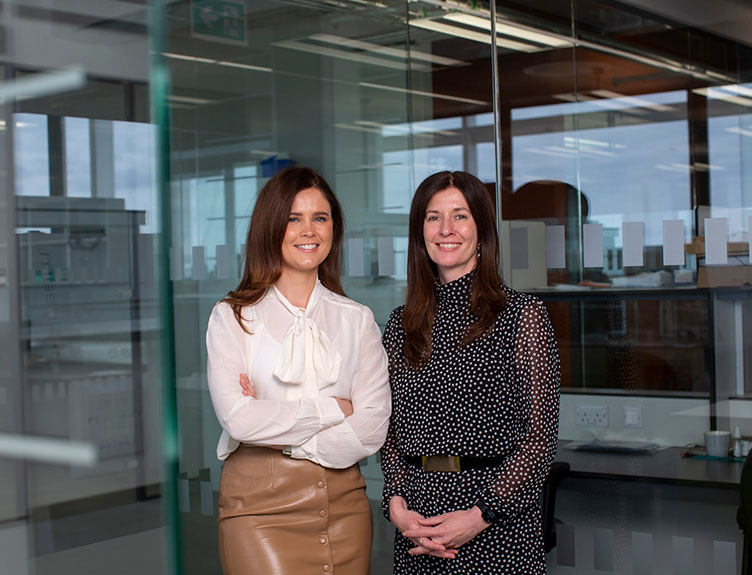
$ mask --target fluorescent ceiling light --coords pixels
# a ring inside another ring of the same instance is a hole
[[[413,26],[438,32],[457,37],[491,45],[492,41],[490,34],[486,34],[447,24],[428,18],[421,19],[409,19],[408,24]],[[497,38],[496,43],[496,47],[504,47],[513,50],[525,52],[532,52],[540,50],[535,46],[501,38]]]
[[[183,54],[164,52],[162,52],[162,55],[168,58],[186,61],[196,62],[203,63],[215,63],[217,60],[200,57],[197,57]]]
[[[407,63],[394,61],[358,53],[335,49],[317,45],[294,41],[282,41],[273,43],[276,46],[332,57],[374,65],[404,71],[408,69]],[[430,71],[431,67],[418,64],[413,64],[408,68],[415,70]]]
[[[557,157],[571,159],[573,156],[569,153],[562,153],[554,151],[543,149],[532,148],[528,148],[523,151],[530,153]]]
[[[223,66],[231,67],[235,68],[244,69],[255,71],[272,72],[272,68],[268,67],[258,66],[228,61],[217,61],[216,64]]]
[[[204,105],[205,104],[213,103],[213,101],[208,99],[195,97],[183,96],[173,94],[168,96],[168,99],[173,102],[188,104]]]
[[[729,132],[734,133],[748,137],[752,137],[752,130],[749,130],[737,127],[729,127],[724,129]]]
[[[387,132],[394,132],[398,133],[390,135],[398,135],[407,134],[412,132],[415,135],[430,135],[434,134],[446,136],[456,136],[459,134],[455,131],[443,130],[435,130],[430,128],[430,126],[423,126],[415,124],[409,127],[403,124],[396,125],[370,121],[356,121],[355,124],[376,127]],[[387,136],[391,134],[383,134]]]
[[[406,93],[413,95],[425,96],[430,98],[446,100],[478,105],[485,106],[489,105],[489,102],[466,98],[436,93],[417,90],[371,83],[367,82],[359,82],[360,86],[377,89]]]
[[[87,81],[86,71],[78,66],[73,68],[64,69],[48,72],[40,72],[6,80],[0,85],[0,103],[54,95],[81,89],[86,85]]]
[[[735,93],[743,96],[752,97],[752,89],[742,85],[736,84],[727,85],[722,87],[723,90]]]
[[[720,87],[697,88],[692,90],[695,93],[699,95],[704,96],[709,99],[719,99],[747,107],[752,107],[752,99],[742,96],[734,95],[726,90],[728,86],[722,86]]]
[[[724,166],[716,165],[709,164],[701,162],[695,162],[695,166],[697,170],[702,171],[718,170],[723,171],[726,169]]]
[[[337,128],[355,131],[359,131],[381,135],[382,130],[378,128],[349,124],[341,123],[337,123],[332,125]]]
[[[688,172],[688,166],[683,167],[685,168],[675,166],[671,166],[663,164],[659,164],[654,166],[654,168],[666,171],[679,172],[685,174]]]
[[[565,145],[577,145],[594,146],[611,148],[624,149],[627,147],[622,144],[616,144],[611,142],[568,136],[564,136]]]
[[[652,102],[644,98],[629,96],[608,90],[594,90],[589,93],[607,99],[617,99],[627,104],[631,104],[636,107],[653,109],[659,111],[676,111],[673,107]]]
[[[465,62],[450,58],[439,56],[413,49],[408,50],[384,46],[372,43],[324,33],[309,36],[310,39],[320,42],[338,45],[395,57],[405,60],[410,59],[430,62],[436,64],[449,66],[466,64]]]
[[[496,33],[514,37],[553,47],[559,47],[569,45],[572,43],[553,36],[528,29],[503,23],[497,21],[496,26]],[[491,31],[491,19],[457,12],[444,15],[443,19],[461,23],[477,28]]]

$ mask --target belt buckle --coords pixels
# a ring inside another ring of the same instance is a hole
[[[460,456],[422,456],[422,468],[426,471],[461,472],[460,463]]]

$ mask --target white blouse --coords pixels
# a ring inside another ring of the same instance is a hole
[[[223,430],[217,449],[217,457],[223,461],[242,443],[265,446],[286,445],[285,452],[294,458],[308,459],[329,468],[345,468],[374,453],[383,445],[392,408],[386,356],[381,343],[381,334],[369,308],[332,292],[317,281],[305,310],[294,306],[273,286],[259,303],[244,308],[242,315],[250,336],[238,323],[229,304],[216,304],[210,316],[206,335],[208,384],[215,412]],[[243,396],[239,380],[240,373],[248,373],[256,392],[257,398]],[[349,399],[353,406],[353,415],[345,418],[334,397]]]

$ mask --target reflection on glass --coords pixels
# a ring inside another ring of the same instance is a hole
[[[20,196],[49,196],[49,191],[48,132],[47,123],[47,116],[39,114],[18,113],[13,115],[14,137],[14,151],[15,193]]]

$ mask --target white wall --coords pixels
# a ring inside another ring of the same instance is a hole
[[[709,429],[708,400],[702,399],[624,396],[616,395],[594,395],[578,394],[561,394],[559,430],[559,439],[572,440],[586,440],[595,438],[609,440],[638,440],[654,442],[661,445],[678,446],[704,443],[703,432]],[[608,410],[608,427],[585,427],[576,425],[575,418],[577,405],[595,406],[606,405]],[[643,426],[640,430],[623,427],[623,406],[641,406]]]

